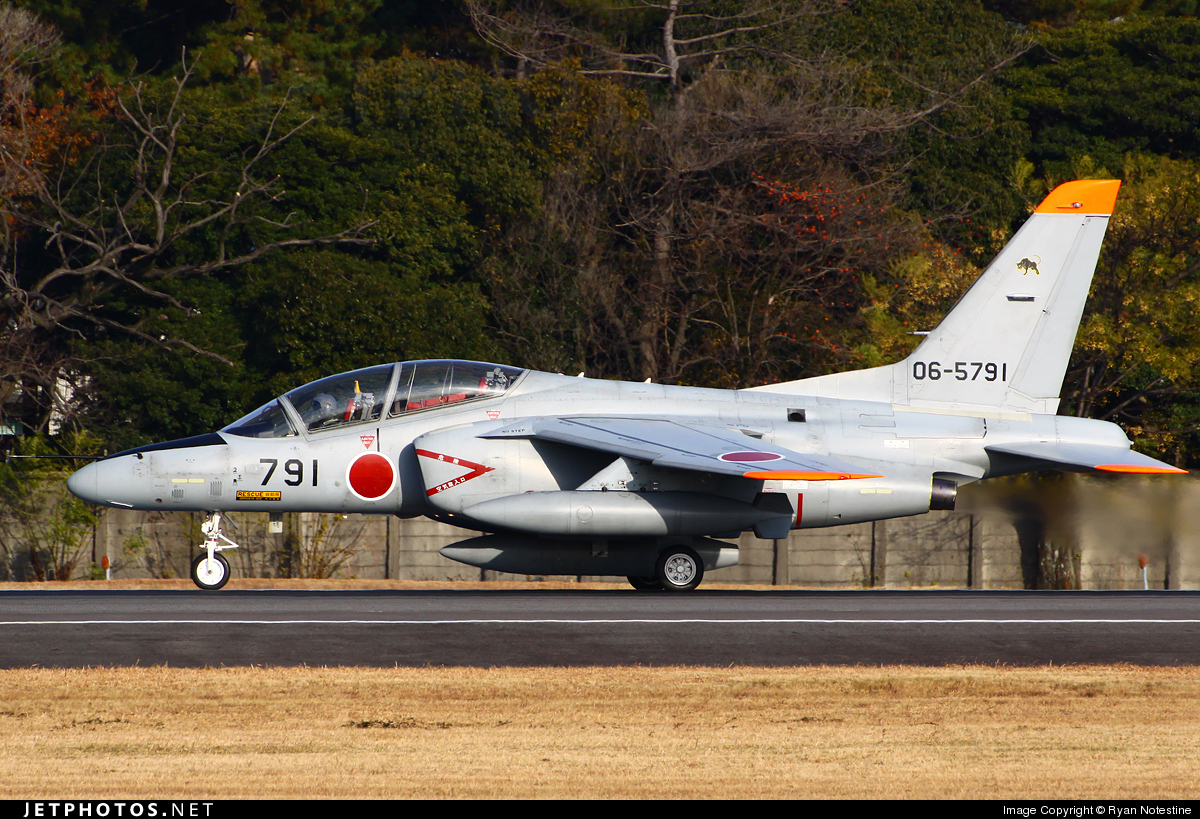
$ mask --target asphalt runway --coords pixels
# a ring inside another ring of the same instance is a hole
[[[794,591],[724,591],[717,589],[678,594],[609,590],[520,591],[394,590],[374,591],[0,591],[0,667],[199,666],[399,666],[762,665],[1130,664],[1167,666],[1200,664],[1200,592]]]

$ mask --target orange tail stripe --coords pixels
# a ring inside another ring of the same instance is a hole
[[[1093,179],[1068,182],[1055,188],[1036,209],[1036,213],[1073,213],[1097,215],[1112,214],[1120,185],[1120,180],[1097,180]]]

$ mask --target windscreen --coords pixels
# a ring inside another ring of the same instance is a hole
[[[241,436],[265,438],[293,436],[297,434],[278,400],[275,399],[222,429],[222,431]]]

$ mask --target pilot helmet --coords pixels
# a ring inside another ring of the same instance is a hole
[[[337,412],[337,400],[331,395],[327,393],[321,393],[314,397],[310,406],[310,410],[313,416],[319,418],[329,417]]]

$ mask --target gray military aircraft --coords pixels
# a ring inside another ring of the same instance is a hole
[[[219,589],[231,572],[220,551],[237,546],[220,532],[221,513],[232,511],[299,511],[420,515],[487,533],[441,549],[444,556],[476,567],[523,574],[624,575],[638,589],[692,590],[707,571],[737,564],[739,550],[729,540],[750,529],[760,538],[785,538],[791,529],[832,526],[953,508],[958,486],[984,478],[1044,469],[1110,473],[1180,473],[1184,471],[1132,451],[1123,430],[1111,423],[1056,415],[1063,379],[1119,184],[1117,180],[1081,180],[1056,187],[944,319],[907,359],[892,365],[734,391],[599,380],[458,360],[409,361],[335,375],[294,389],[214,433],[125,451],[83,467],[68,480],[70,490],[87,501],[118,508],[207,512],[204,549],[192,565],[193,580],[203,589]]]

